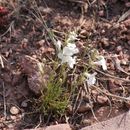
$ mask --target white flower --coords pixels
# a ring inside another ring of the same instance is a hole
[[[60,40],[56,41],[55,40],[54,44],[57,50],[60,51],[61,50],[61,46],[62,44]]]
[[[71,43],[77,39],[77,34],[73,31],[74,32],[70,32],[69,37],[68,35],[67,43],[70,43],[71,41]]]
[[[68,43],[67,46],[66,45],[63,49],[63,54],[67,56],[71,56],[79,52],[79,51],[75,44]]]
[[[61,64],[66,63],[68,63],[69,67],[72,68],[73,68],[74,64],[76,64],[76,57],[72,57],[73,55],[78,53],[79,51],[75,44],[71,44],[69,43],[68,45],[63,48],[63,50],[58,53],[58,58],[62,60],[61,63]]]
[[[96,72],[92,74],[87,73],[83,74],[88,78],[86,79],[88,86],[91,86],[95,84],[96,82],[96,77],[95,76],[97,73]]]
[[[68,63],[69,67],[72,68],[73,68],[74,64],[76,64],[76,57],[74,57],[67,55],[62,55],[64,54],[60,52],[58,55],[58,59],[59,57],[62,61],[61,60],[61,64],[66,63]]]
[[[107,70],[107,67],[105,58],[102,56],[100,56],[98,57],[99,61],[94,62],[94,64],[102,66],[103,71],[104,70]]]

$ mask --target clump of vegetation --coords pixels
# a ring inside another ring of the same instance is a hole
[[[55,67],[57,64],[58,63],[54,62],[53,67],[54,70],[50,70],[51,75],[47,75],[49,76],[48,79],[45,79],[46,72],[46,68],[44,64],[45,63],[38,63],[39,72],[41,76],[41,84],[42,88],[41,92],[42,94],[40,98],[40,111],[45,114],[43,115],[49,115],[47,114],[53,113],[53,115],[61,114],[65,113],[65,110],[68,104],[69,100],[68,101],[69,97],[67,94],[67,88],[65,86],[66,79],[66,75],[67,75],[65,71],[66,65],[58,68],[60,71],[56,73],[57,69],[55,69]],[[38,105],[39,107],[39,104]]]
[[[53,78],[48,81],[48,82],[46,91],[43,93],[41,98],[42,100],[42,104],[41,109],[44,113],[45,114],[51,113],[60,114],[64,113],[64,112],[66,108],[68,103],[68,99],[65,95],[66,91],[65,93],[66,90],[63,87],[61,82],[56,80],[56,82],[54,78]]]
[[[87,61],[83,63],[84,69],[78,74],[77,78],[75,78],[76,72],[76,68],[77,64],[81,64],[77,62],[78,58],[74,55],[77,55],[79,52],[79,50],[75,43],[75,42],[77,39],[77,34],[74,32],[70,32],[67,38],[66,38],[65,42],[59,41],[54,40],[54,44],[56,51],[56,56],[55,60],[53,60],[51,65],[52,67],[52,71],[50,76],[49,74],[49,78],[46,82],[46,85],[44,81],[43,81],[41,85],[44,86],[42,91],[42,95],[40,99],[41,103],[40,110],[45,114],[43,115],[48,115],[49,113],[53,113],[53,115],[57,114],[61,114],[61,113],[65,114],[65,111],[73,94],[73,93],[77,88],[72,86],[78,86],[79,82],[78,79],[85,79],[79,84],[83,84],[85,81],[89,87],[95,84],[96,82],[96,77],[94,77],[98,74],[96,72],[92,73],[89,73],[92,67],[95,67],[95,65],[99,65],[102,66],[103,70],[105,70],[107,69],[106,64],[104,57],[99,55],[97,51],[94,49],[90,51],[89,57]],[[44,80],[44,74],[45,76],[44,69],[46,69],[43,64],[39,64],[39,70],[41,74],[41,80]],[[72,77],[68,75],[72,75],[73,76],[75,80],[70,79],[67,77]],[[79,57],[80,61],[82,61],[82,58]],[[69,87],[69,88],[67,87],[68,85]]]

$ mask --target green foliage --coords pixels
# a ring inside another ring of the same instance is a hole
[[[64,112],[66,108],[68,103],[67,99],[64,94],[65,94],[65,92],[60,81],[54,81],[54,78],[53,78],[48,82],[47,87],[47,88],[46,92],[43,93],[42,98],[42,105],[41,109],[44,113],[45,114],[51,113],[50,112],[59,114],[64,113]]]

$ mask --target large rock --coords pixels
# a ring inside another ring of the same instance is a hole
[[[99,123],[93,125],[88,127],[83,128],[80,130],[130,130],[130,112],[129,112],[122,114],[109,120]]]
[[[49,126],[45,128],[31,129],[24,129],[27,130],[72,130],[68,124],[57,124],[59,125],[55,125]]]

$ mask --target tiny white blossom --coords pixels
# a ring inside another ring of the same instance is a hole
[[[107,70],[107,67],[105,58],[103,56],[99,56],[98,58],[99,60],[95,62],[94,63],[94,64],[102,66],[103,71],[104,70]]]
[[[59,54],[58,52],[58,59],[59,57],[62,61],[61,60],[61,64],[66,63],[68,63],[69,67],[72,68],[73,68],[74,64],[76,64],[76,57],[74,57],[67,55],[62,55],[64,54],[60,52]]]
[[[79,51],[75,44],[68,43],[67,46],[66,45],[63,49],[63,54],[66,55],[71,56],[79,52]]]
[[[60,40],[56,41],[55,40],[54,44],[57,50],[60,51],[61,50],[61,46],[62,44]]]
[[[85,73],[84,75],[88,78],[86,79],[88,86],[91,86],[95,84],[96,83],[96,79],[95,75],[98,73],[94,72],[93,74]]]
[[[58,53],[58,58],[62,60],[61,63],[61,64],[66,63],[68,63],[69,67],[72,68],[73,68],[74,64],[76,64],[76,57],[72,57],[73,55],[78,53],[79,51],[75,44],[71,44],[69,43],[68,45],[63,48],[63,50]]]

